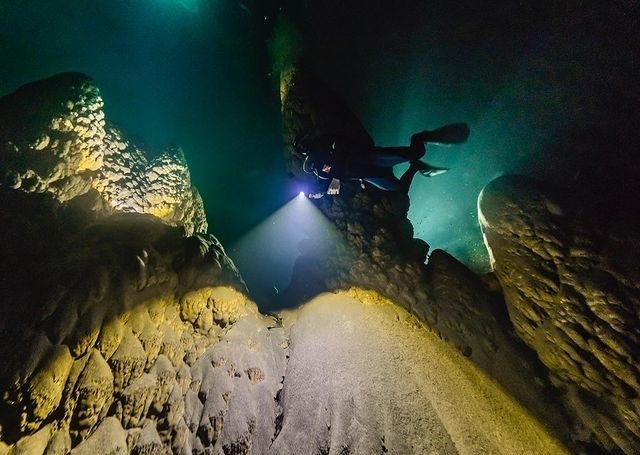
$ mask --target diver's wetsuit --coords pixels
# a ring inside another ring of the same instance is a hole
[[[332,135],[308,136],[296,141],[295,147],[297,151],[305,156],[305,172],[310,173],[310,168],[321,180],[330,180],[334,178],[341,180],[363,180],[381,189],[389,191],[408,190],[412,180],[417,172],[437,169],[419,160],[426,154],[425,142],[440,142],[444,144],[450,144],[464,142],[468,136],[468,127],[464,124],[452,124],[434,131],[426,131],[412,135],[409,147],[378,147],[356,142],[346,136]],[[410,162],[410,166],[400,179],[396,178],[392,170],[393,165]]]

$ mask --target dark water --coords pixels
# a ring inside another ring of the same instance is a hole
[[[534,2],[500,1],[430,2],[423,1],[371,2],[340,2],[332,0],[305,6],[303,16],[307,19],[306,34],[311,35],[317,67],[339,92],[344,93],[380,145],[406,143],[412,132],[454,121],[467,121],[473,130],[469,141],[461,147],[443,149],[431,148],[426,160],[452,168],[448,174],[432,179],[416,179],[411,190],[412,206],[409,214],[418,235],[435,247],[442,247],[480,271],[486,266],[486,253],[481,243],[476,214],[476,198],[484,184],[504,173],[522,173],[543,179],[570,197],[585,199],[597,209],[615,210],[635,201],[628,197],[638,190],[637,130],[640,119],[639,61],[638,2]],[[631,187],[621,188],[620,182],[633,183]]]
[[[101,88],[106,106],[107,116],[125,131],[155,150],[171,142],[178,143],[184,148],[194,182],[204,197],[212,232],[228,243],[275,210],[285,197],[286,179],[283,169],[279,121],[279,108],[275,83],[268,75],[270,65],[264,41],[267,33],[260,21],[239,8],[237,2],[186,0],[126,0],[119,1],[56,0],[50,1],[0,2],[0,92],[6,93],[25,82],[68,70],[81,71],[93,77]]]
[[[428,161],[453,168],[448,174],[432,179],[418,178],[411,190],[412,205],[410,216],[418,234],[434,247],[445,248],[480,271],[487,264],[477,223],[475,201],[482,186],[500,174],[518,172],[540,177],[566,191],[580,190],[597,207],[618,208],[610,203],[635,190],[619,182],[633,182],[638,168],[636,135],[640,110],[638,8],[636,2],[565,2],[471,1],[463,2],[298,0],[279,4],[255,1],[184,0],[91,1],[87,0],[0,2],[0,92],[5,94],[25,82],[63,71],[82,71],[94,77],[102,89],[108,115],[120,127],[156,149],[171,141],[183,145],[194,181],[204,197],[211,229],[226,245],[234,244],[292,196],[282,161],[277,91],[266,46],[278,5],[298,24],[318,73],[350,102],[380,146],[406,143],[412,132],[454,121],[468,121],[473,133],[464,147],[429,150]],[[286,259],[277,274],[285,277],[291,262]]]

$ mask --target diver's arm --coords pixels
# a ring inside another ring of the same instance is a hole
[[[315,192],[310,192],[307,196],[311,199],[318,199],[322,198],[326,194],[332,194],[328,192],[328,181],[329,183],[328,177],[322,178],[318,176],[317,172],[314,172],[316,179],[316,187]]]
[[[338,195],[340,191],[340,180],[337,178],[333,178],[327,190],[327,194],[332,195]]]

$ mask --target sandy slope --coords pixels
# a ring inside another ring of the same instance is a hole
[[[270,449],[273,454],[373,454],[384,453],[407,454],[484,454],[491,453],[514,454],[538,454],[565,453],[564,449],[528,413],[464,358],[432,334],[421,327],[403,310],[370,294],[361,292],[356,294],[326,294],[319,296],[301,308],[284,315],[285,326],[290,326],[290,358],[281,398],[284,411],[283,427]]]

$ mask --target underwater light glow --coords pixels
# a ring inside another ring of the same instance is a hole
[[[253,298],[264,312],[279,308],[271,307],[273,298],[290,284],[294,264],[310,238],[314,240],[314,245],[322,249],[338,241],[334,226],[308,198],[304,197],[306,193],[302,191],[234,244],[227,251],[240,271],[250,291]]]

